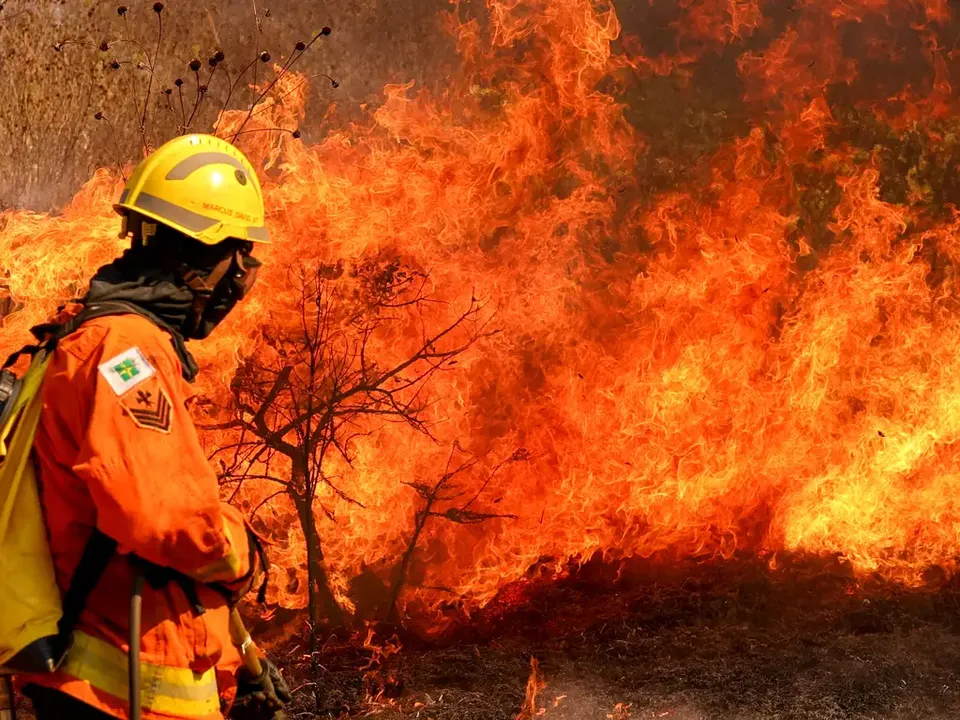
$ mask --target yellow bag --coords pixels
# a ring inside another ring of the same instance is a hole
[[[59,340],[71,334],[87,320],[110,315],[137,314],[156,322],[156,318],[135,306],[118,300],[85,305],[80,312],[64,323],[46,323],[30,329],[39,344],[27,346],[8,358],[0,372],[0,674],[15,672],[53,672],[63,660],[71,642],[74,627],[89,595],[116,551],[116,542],[94,528],[65,593],[62,597],[57,582],[38,490],[38,484],[32,457],[32,448],[42,408],[41,386],[51,356]],[[8,368],[24,353],[32,354],[33,359],[28,370],[19,381]]]
[[[10,399],[12,407],[3,411],[6,417],[0,430],[0,566],[0,665],[15,670],[53,670],[59,661],[58,624],[62,615],[61,594],[56,581],[31,452],[42,407],[41,385],[50,357],[42,350],[35,357],[30,367],[20,381],[18,394]]]

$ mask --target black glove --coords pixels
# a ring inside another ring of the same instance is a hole
[[[230,716],[233,720],[283,720],[285,717],[282,711],[283,707],[291,701],[292,695],[285,681],[276,666],[268,660],[261,659],[263,670],[259,678],[251,679],[245,668],[241,670],[238,676],[237,695]]]

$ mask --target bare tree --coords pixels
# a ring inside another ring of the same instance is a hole
[[[397,621],[397,603],[420,538],[430,518],[437,518],[458,524],[476,524],[493,519],[516,519],[516,515],[477,510],[473,507],[498,472],[508,463],[526,460],[528,456],[525,449],[518,449],[511,456],[495,465],[476,491],[472,493],[457,482],[458,476],[471,470],[480,462],[480,458],[464,451],[458,442],[454,442],[443,473],[434,483],[403,482],[416,491],[422,502],[414,516],[414,527],[400,562],[392,588],[386,618],[391,621]]]
[[[453,368],[458,357],[479,339],[493,335],[483,304],[473,296],[466,308],[433,331],[428,330],[427,310],[437,302],[424,294],[428,276],[403,266],[398,260],[376,257],[345,273],[343,266],[299,267],[290,272],[290,287],[295,288],[295,309],[288,318],[275,318],[261,329],[265,341],[240,365],[232,384],[234,407],[230,420],[207,429],[233,429],[238,436],[213,454],[219,459],[223,481],[235,484],[235,495],[246,480],[264,480],[276,487],[253,510],[253,514],[275,497],[286,495],[296,509],[307,550],[308,599],[310,623],[316,627],[324,616],[334,625],[344,624],[344,613],[331,590],[315,516],[316,504],[333,521],[333,512],[317,500],[317,490],[324,486],[345,502],[361,505],[329,471],[329,459],[335,454],[350,464],[356,440],[392,422],[432,437],[425,411],[431,406],[426,388],[436,373]],[[401,323],[416,323],[420,337],[407,354],[385,366],[371,355],[373,345],[386,337],[386,331]],[[447,481],[441,481],[434,492],[426,516]],[[462,509],[464,521],[471,517],[469,508]]]

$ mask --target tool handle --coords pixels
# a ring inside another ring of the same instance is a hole
[[[144,575],[138,572],[135,576],[130,599],[130,607],[128,669],[129,699],[129,714],[130,720],[141,720],[141,672],[140,659],[142,608],[142,598],[144,583]]]
[[[257,648],[245,626],[238,610],[233,608],[230,615],[229,630],[232,643],[238,648],[246,671],[254,678],[259,678],[263,671],[263,668]]]
[[[12,678],[10,675],[0,675],[0,720],[17,720],[17,716]]]

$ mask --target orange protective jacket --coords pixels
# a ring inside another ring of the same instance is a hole
[[[199,583],[217,582],[243,588],[255,570],[245,525],[238,510],[220,501],[217,479],[207,461],[185,403],[190,393],[169,335],[144,318],[133,314],[92,318],[58,344],[44,379],[42,412],[34,447],[42,500],[59,586],[65,592],[94,526],[118,542],[118,550],[87,601],[74,634],[74,644],[61,668],[53,675],[23,676],[22,681],[53,687],[120,719],[128,717],[127,662],[130,594],[135,574],[127,553],[194,578],[200,603],[207,610],[198,615],[183,589],[175,582],[158,589],[145,585],[142,604],[141,695],[143,718],[220,719],[233,698],[240,658],[228,635],[229,608],[222,594]]]

